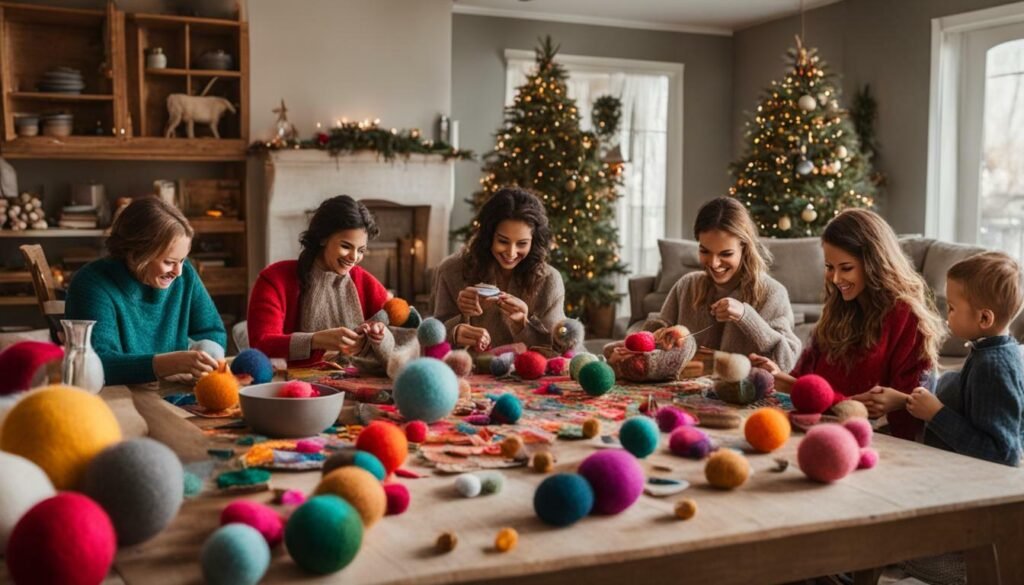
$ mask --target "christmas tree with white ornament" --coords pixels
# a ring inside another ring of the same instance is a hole
[[[798,36],[796,48],[788,52],[790,69],[782,81],[775,81],[764,91],[756,112],[751,115],[746,128],[747,149],[743,157],[730,166],[736,181],[728,192],[746,205],[763,235],[774,237],[795,237],[819,235],[830,219],[841,211],[851,207],[874,208],[876,191],[870,179],[872,171],[870,162],[863,152],[849,113],[841,107],[839,91],[834,76],[826,72],[826,63],[817,56],[816,50],[803,47]]]

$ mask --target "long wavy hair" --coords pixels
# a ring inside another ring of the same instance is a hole
[[[756,309],[760,310],[766,301],[769,293],[765,278],[772,256],[760,241],[757,228],[743,204],[731,197],[718,197],[704,204],[700,209],[694,224],[693,232],[695,240],[699,240],[701,234],[708,231],[719,230],[739,239],[741,246],[741,259],[739,269],[739,300],[748,303]],[[693,309],[699,309],[705,306],[714,293],[716,284],[706,272],[695,292],[693,299]]]
[[[543,204],[534,194],[521,188],[507,187],[499,190],[481,207],[474,221],[476,229],[463,251],[464,265],[463,275],[467,282],[477,282],[486,281],[494,277],[498,265],[491,250],[498,225],[503,221],[509,220],[522,221],[530,227],[532,234],[531,248],[528,254],[513,270],[513,280],[525,297],[532,297],[544,275],[551,236],[548,220]]]
[[[890,309],[899,302],[906,303],[918,321],[918,330],[922,339],[921,358],[936,364],[940,344],[946,332],[923,277],[913,269],[890,226],[876,213],[863,209],[849,209],[834,217],[827,225],[821,237],[822,241],[838,248],[862,261],[866,286],[855,301],[845,301],[836,287],[826,279],[822,316],[814,330],[813,339],[818,349],[824,352],[829,362],[850,366],[864,350],[875,345],[880,338],[883,322]]]
[[[347,195],[339,195],[325,200],[319,205],[310,221],[308,228],[300,236],[301,251],[298,260],[298,272],[300,287],[303,292],[307,289],[309,282],[309,275],[326,242],[332,234],[342,230],[365,229],[368,240],[374,240],[380,232],[372,215],[365,205]]]

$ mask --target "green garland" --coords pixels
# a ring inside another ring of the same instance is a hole
[[[472,160],[476,156],[471,150],[457,149],[446,143],[424,140],[417,129],[409,130],[386,130],[373,123],[366,123],[345,122],[340,126],[318,134],[313,139],[299,140],[284,140],[261,142],[255,142],[248,148],[251,153],[292,149],[311,149],[326,150],[333,156],[337,156],[364,151],[376,152],[389,162],[400,156],[407,160],[411,154],[439,155],[445,160]]]

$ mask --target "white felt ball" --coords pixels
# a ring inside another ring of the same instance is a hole
[[[746,355],[719,351],[715,351],[713,356],[714,368],[714,373],[719,379],[730,382],[738,382],[746,378],[749,373],[752,365]]]
[[[813,96],[809,95],[802,95],[798,101],[798,105],[802,110],[807,111],[811,111],[817,108],[817,102]]]
[[[480,479],[478,476],[471,474],[464,474],[455,479],[455,487],[458,493],[464,497],[471,498],[478,496],[482,490],[482,484]]]
[[[206,353],[214,359],[219,361],[225,358],[225,349],[216,342],[206,339],[201,339],[191,343],[191,349],[195,351],[202,351]]]
[[[0,556],[6,549],[8,538],[18,520],[32,507],[37,503],[57,494],[48,476],[34,463],[20,456],[0,451]]]

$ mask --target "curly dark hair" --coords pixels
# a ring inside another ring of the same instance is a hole
[[[513,270],[513,280],[527,297],[536,289],[544,275],[551,237],[548,220],[544,206],[536,195],[522,188],[506,187],[495,193],[480,209],[474,221],[475,230],[463,252],[464,264],[464,276],[468,282],[486,281],[492,277],[496,262],[491,250],[498,225],[503,221],[509,220],[522,221],[530,227],[532,232],[532,241],[530,252]]]
[[[347,195],[339,195],[323,201],[312,216],[307,230],[300,235],[301,250],[298,260],[298,273],[301,290],[305,291],[308,285],[310,272],[317,258],[321,254],[326,240],[333,234],[339,231],[354,229],[366,229],[368,240],[374,240],[380,233],[373,216],[364,204]]]

